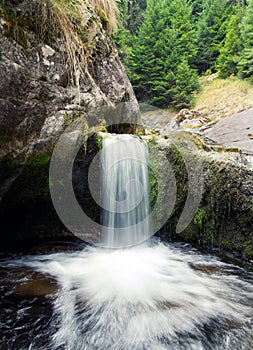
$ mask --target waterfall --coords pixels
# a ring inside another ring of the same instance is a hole
[[[151,222],[150,215],[149,186],[148,163],[148,149],[146,144],[136,136],[125,134],[102,134],[103,140],[103,147],[101,152],[102,172],[102,193],[103,213],[102,218],[104,230],[104,245],[108,247],[117,248],[130,246],[138,244],[146,240],[149,236]]]
[[[0,306],[5,316],[1,325],[4,329],[0,347],[8,349],[18,340],[18,349],[87,350],[228,350],[252,350],[252,329],[253,325],[252,288],[253,273],[227,264],[212,256],[200,253],[188,245],[164,244],[154,237],[146,244],[138,244],[148,239],[152,224],[150,217],[148,164],[149,158],[147,146],[137,136],[103,134],[103,146],[101,150],[101,188],[103,213],[102,217],[104,229],[104,246],[123,249],[103,249],[97,246],[87,246],[81,250],[20,257],[6,262],[0,275],[8,286],[14,281],[12,293],[4,285]],[[13,302],[13,295],[20,296],[17,292],[16,285],[21,283],[21,292],[25,286],[32,289],[32,294],[25,300],[21,299],[18,309],[10,312],[9,307]],[[37,296],[36,291],[49,277],[49,283],[58,288],[54,295],[50,289],[46,299]],[[27,322],[22,325],[22,318]]]

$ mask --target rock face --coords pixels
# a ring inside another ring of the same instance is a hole
[[[253,153],[253,110],[252,108],[231,116],[219,121],[216,125],[209,129],[204,132],[204,135],[217,143],[233,148],[238,148],[246,152]]]
[[[168,219],[164,230],[159,232],[165,239],[169,238],[183,240],[196,243],[216,249],[224,250],[253,259],[253,161],[251,141],[249,135],[251,128],[252,118],[251,109],[237,115],[224,119],[206,132],[196,131],[196,129],[187,129],[187,131],[177,128],[172,132],[173,118],[168,126],[160,125],[160,137],[156,136],[150,144],[154,146],[154,160],[150,159],[154,167],[162,167],[156,161],[160,153],[165,154],[173,170],[176,180],[177,196],[173,212]],[[194,171],[197,159],[202,174],[196,184],[195,193],[201,193],[201,199],[190,224],[183,230],[178,233],[176,228],[186,202],[189,189],[189,182],[197,175]],[[171,195],[171,188],[169,174],[164,171],[165,167],[160,168],[161,176],[165,182],[163,193],[162,208],[157,211],[156,215],[161,215],[164,205]],[[190,139],[194,142],[195,148],[186,140]],[[155,197],[154,191],[151,191],[151,198]],[[174,137],[181,142],[174,142]],[[185,151],[189,157],[184,158]],[[149,121],[146,117],[146,124],[149,125]]]
[[[116,103],[131,101],[137,113],[136,100],[125,70],[120,61],[115,47],[106,31],[104,13],[102,21],[100,13],[85,1],[82,9],[83,33],[77,33],[82,38],[77,37],[75,30],[76,22],[71,23],[60,7],[56,7],[57,2],[48,0],[42,1],[13,0],[3,2],[0,6],[0,150],[0,207],[4,230],[11,240],[23,235],[23,231],[31,231],[31,224],[35,216],[41,223],[43,215],[37,211],[45,211],[44,217],[54,217],[53,210],[49,203],[50,199],[48,187],[48,169],[53,146],[64,129],[75,120],[79,120],[87,128],[101,124],[102,117],[95,111],[103,106],[110,105],[112,109]],[[17,220],[20,224],[12,225]],[[83,47],[78,51],[79,44]]]
[[[164,228],[157,234],[166,239],[183,240],[214,249],[223,250],[253,259],[253,233],[252,229],[253,217],[253,194],[252,187],[253,177],[252,156],[248,156],[235,152],[224,151],[220,152],[206,151],[200,147],[200,141],[195,139],[199,148],[190,149],[192,144],[188,142],[190,135],[181,131],[171,134],[154,138],[149,144],[151,149],[151,167],[157,171],[163,180],[163,184],[159,189],[162,193],[159,206],[155,213],[155,217],[164,216],[168,218]],[[165,169],[169,166],[163,166],[161,162],[156,163],[160,153],[166,157],[175,177],[174,182],[170,173]],[[174,201],[172,194],[174,183],[176,187],[176,198],[172,213],[168,215],[165,209],[165,203]],[[155,186],[151,191],[151,197],[152,201],[156,197],[157,185],[150,183]],[[181,219],[182,223],[187,222],[186,226],[179,230],[178,225]],[[194,201],[198,201],[195,210],[191,209],[195,205]],[[193,194],[187,205],[189,193]],[[182,222],[183,213],[186,207],[186,213]],[[181,140],[181,144],[172,139]],[[187,212],[190,217],[188,222]]]
[[[92,53],[90,49],[84,76],[80,76],[78,84],[75,80],[66,61],[65,43],[52,37],[42,40],[40,33],[36,29],[36,25],[30,23],[33,14],[26,1],[8,1],[2,11],[2,20],[6,19],[11,26],[0,34],[1,45],[0,50],[0,106],[1,112],[0,119],[1,153],[2,157],[11,153],[15,155],[27,147],[31,146],[33,141],[38,142],[60,134],[70,120],[80,115],[89,119],[89,111],[109,103],[116,103],[135,100],[133,92],[125,71],[119,60],[116,49],[96,16],[93,21],[97,26],[93,34],[94,40]],[[93,114],[89,123],[94,125],[98,123]],[[44,1],[44,7],[52,7],[51,1]],[[15,13],[20,16],[19,22],[11,16]],[[23,30],[23,36],[16,34]],[[38,10],[41,2],[37,2]]]

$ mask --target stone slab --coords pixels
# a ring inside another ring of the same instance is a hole
[[[237,148],[242,150],[246,152],[253,153],[253,108],[251,108],[221,120],[219,122],[209,129],[204,131],[203,135],[221,145],[228,147]]]

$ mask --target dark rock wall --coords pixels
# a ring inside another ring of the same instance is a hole
[[[54,9],[51,0],[21,1],[1,1],[0,8],[0,211],[2,239],[2,245],[14,245],[23,240],[35,240],[39,237],[56,237],[63,229],[51,204],[48,181],[48,172],[52,150],[59,136],[72,122],[79,120],[87,128],[101,124],[102,120],[101,114],[95,112],[105,106],[114,106],[119,103],[129,101],[136,105],[136,100],[125,70],[120,61],[115,47],[95,10],[89,4],[84,2],[84,18],[88,18],[80,37],[85,37],[82,51],[76,52],[76,56],[69,60],[67,43],[61,31],[65,29],[54,24]],[[85,56],[80,58],[80,52]]]

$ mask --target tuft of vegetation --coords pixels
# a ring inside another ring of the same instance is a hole
[[[89,3],[94,6],[97,10],[99,15],[102,19],[102,23],[106,23],[106,27],[109,33],[113,33],[117,32],[118,25],[119,11],[118,5],[116,0],[89,0]]]

